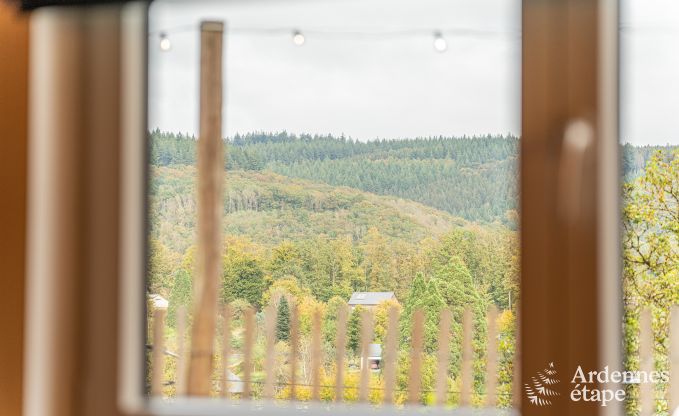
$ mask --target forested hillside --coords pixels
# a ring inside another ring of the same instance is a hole
[[[518,138],[511,136],[489,136],[452,138],[442,137],[361,142],[342,137],[311,135],[296,135],[283,133],[256,133],[235,136],[227,141],[227,168],[233,170],[269,170],[287,176],[307,179],[332,185],[346,186],[377,194],[397,196],[440,209],[467,220],[486,222],[499,221],[514,228],[517,188]],[[157,166],[190,165],[195,164],[195,138],[179,134],[167,133],[156,130],[152,134],[152,164]],[[641,175],[647,161],[656,150],[669,149],[665,146],[651,146],[637,147],[627,144],[621,147],[623,176],[627,181]]]
[[[433,250],[447,238],[460,239],[458,250],[468,245],[463,256],[469,259],[465,268],[471,267],[477,284],[484,290],[495,287],[491,297],[505,306],[514,281],[500,282],[513,271],[509,270],[516,248],[513,244],[513,233],[499,224],[480,226],[418,203],[393,197],[376,195],[344,187],[334,187],[286,177],[270,172],[232,171],[226,177],[224,203],[225,211],[223,235],[236,247],[261,258],[249,266],[261,268],[256,274],[270,283],[280,277],[295,277],[319,299],[326,300],[334,293],[346,297],[354,290],[394,290],[404,299],[412,281],[418,273],[428,275]],[[191,166],[153,167],[151,178],[151,235],[153,248],[166,266],[158,268],[167,271],[152,279],[154,291],[169,294],[173,272],[183,264],[190,264],[195,236],[195,168]],[[261,293],[248,299],[259,304]],[[277,261],[270,256],[284,256]],[[277,264],[265,266],[268,261]],[[188,274],[194,271],[186,266]]]
[[[234,137],[227,141],[227,167],[231,170],[269,170],[287,176],[307,179],[332,185],[347,186],[376,194],[397,196],[440,209],[467,220],[488,222],[499,221],[509,225],[513,225],[516,202],[516,169],[517,139],[510,136],[488,136],[472,138],[423,138],[403,140],[380,140],[360,142],[342,137],[260,133]],[[195,139],[184,136],[154,131],[152,135],[152,164],[163,166],[195,163]]]

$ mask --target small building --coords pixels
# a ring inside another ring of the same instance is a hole
[[[361,357],[361,369],[366,361],[371,371],[378,371],[381,369],[382,355],[382,344],[369,344],[367,357]]]
[[[227,370],[226,373],[228,383],[227,386],[230,394],[242,394],[244,391],[244,386],[241,378],[229,370]]]
[[[349,300],[348,304],[352,310],[359,305],[368,309],[373,309],[380,303],[389,300],[397,300],[395,296],[394,292],[354,292]]]
[[[167,310],[169,306],[169,301],[164,298],[158,294],[149,294],[148,297],[154,309],[159,310],[157,309]]]

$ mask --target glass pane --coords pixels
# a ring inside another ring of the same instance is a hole
[[[627,370],[640,372],[626,386],[627,397],[626,402],[627,414],[636,415],[640,408],[653,409],[659,414],[669,414],[668,377],[670,358],[670,313],[679,300],[678,281],[679,260],[677,249],[678,240],[679,174],[679,155],[676,151],[679,144],[679,121],[675,115],[679,107],[679,85],[676,81],[676,75],[679,71],[679,56],[676,46],[679,41],[679,4],[672,1],[647,2],[636,0],[621,1],[621,127],[623,191],[623,275],[625,347],[625,365]],[[651,380],[646,377],[649,371],[657,371],[662,376]]]
[[[149,24],[150,251],[147,290],[149,294],[148,393],[168,400],[183,395],[221,397],[240,403],[245,399],[286,401],[359,402],[456,406],[488,404],[502,408],[511,407],[518,277],[517,163],[519,127],[520,1],[419,1],[352,0],[339,2],[153,2]],[[197,286],[208,279],[196,265],[202,253],[198,241],[197,155],[199,126],[200,21],[223,21],[223,132],[225,153],[219,229],[220,241],[216,323],[213,338],[207,389],[196,387],[190,350],[197,341],[197,311],[206,304]],[[154,354],[153,344],[164,341],[164,354]]]

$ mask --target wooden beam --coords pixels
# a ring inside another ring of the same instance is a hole
[[[620,254],[617,234],[619,229],[617,196],[619,192],[616,164],[617,152],[615,87],[617,78],[614,40],[617,36],[615,1],[555,0],[551,1],[527,0],[522,3],[522,135],[520,143],[521,209],[521,251],[520,358],[521,387],[532,382],[532,378],[552,361],[558,374],[568,374],[578,367],[597,369],[607,366],[620,370],[621,363],[616,350],[621,336],[619,274],[616,269]],[[616,401],[604,407],[592,402],[556,400],[548,412],[553,415],[579,414],[583,416],[622,413]],[[527,394],[521,394],[521,414],[527,416],[544,414],[544,409],[531,404]]]
[[[0,303],[0,332],[2,336],[0,349],[0,415],[18,416],[22,413],[23,353],[24,325],[24,307],[26,231],[26,219],[28,96],[29,37],[28,16],[20,13],[10,2],[0,2],[0,87],[0,114],[0,130],[7,139],[3,141],[3,148],[0,154],[0,186],[4,200],[0,208],[0,221],[4,235],[0,241],[0,263],[3,269],[0,281],[0,292],[2,296]]]
[[[223,22],[202,22],[201,27],[200,91],[200,130],[198,144],[198,179],[197,196],[198,208],[197,229],[198,239],[196,259],[197,268],[196,272],[194,306],[194,320],[188,384],[188,394],[194,396],[208,396],[210,389],[209,378],[213,364],[213,343],[215,332],[217,309],[217,300],[221,270],[222,192],[224,165],[222,134],[222,52]]]

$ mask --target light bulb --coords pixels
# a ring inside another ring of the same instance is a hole
[[[434,48],[437,52],[445,52],[447,49],[447,42],[440,32],[438,32],[438,31],[434,33],[434,40],[433,44]]]
[[[292,39],[294,44],[298,46],[302,46],[305,42],[305,38],[303,34],[299,31],[294,31],[293,33],[293,37]]]
[[[168,51],[172,48],[171,42],[167,36],[163,33],[161,33],[160,36],[160,41],[159,46],[162,52],[163,51]]]

